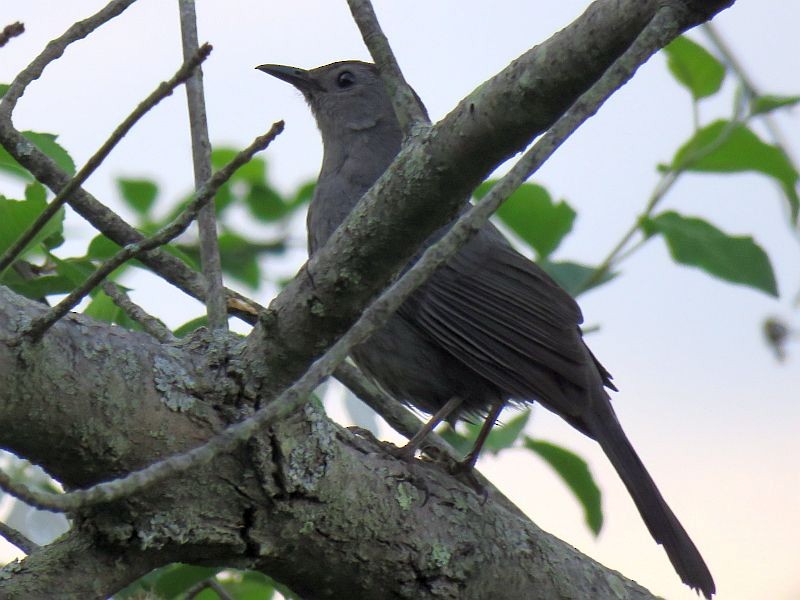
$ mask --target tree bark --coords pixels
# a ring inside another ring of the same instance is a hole
[[[41,465],[69,489],[111,479],[198,445],[250,413],[300,376],[347,328],[433,231],[450,221],[473,189],[489,172],[553,123],[622,53],[664,2],[657,0],[598,0],[571,26],[524,54],[462,101],[444,120],[408,143],[389,171],[365,197],[348,222],[275,301],[247,340],[227,337],[226,353],[208,351],[220,345],[201,335],[170,345],[74,314],[60,321],[36,344],[11,345],[16,333],[43,308],[0,287],[0,419],[0,446]],[[501,582],[505,598],[650,598],[648,591],[586,557],[536,527],[495,491],[486,500],[433,463],[397,461],[375,442],[338,427],[312,401],[290,418],[277,423],[233,452],[124,500],[80,511],[71,534],[1,571],[0,596],[7,598],[47,597],[56,588],[66,597],[105,597],[154,567],[176,561],[262,570],[309,598],[484,598],[496,595]],[[6,125],[0,123],[0,142],[48,186],[65,184],[56,167],[31,151],[18,156]],[[676,2],[685,30],[733,2]],[[105,233],[122,244],[129,232],[117,222]],[[72,202],[79,207],[86,198],[81,191]],[[183,277],[198,291],[197,278]]]
[[[645,589],[606,569],[538,528],[495,492],[486,499],[433,463],[398,461],[376,441],[356,436],[327,419],[319,407],[310,402],[304,409],[231,454],[219,456],[211,463],[121,501],[81,511],[71,534],[3,570],[8,577],[0,577],[0,596],[7,598],[46,597],[55,577],[65,597],[102,598],[158,565],[177,561],[258,569],[289,585],[305,598],[420,598],[486,598],[502,580],[505,590],[518,590],[527,597],[585,597],[603,589],[622,589],[629,598],[651,598]],[[2,438],[3,447],[34,460],[69,488],[113,477],[203,441],[226,421],[248,413],[235,396],[222,394],[210,383],[224,375],[197,350],[206,344],[201,336],[178,347],[156,344],[150,338],[75,315],[57,324],[38,345],[13,349],[0,342],[0,402],[2,421],[28,424],[25,429],[8,428]],[[0,341],[11,340],[20,323],[44,308],[0,287]]]

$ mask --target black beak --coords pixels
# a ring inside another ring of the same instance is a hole
[[[282,65],[270,64],[265,64],[256,67],[256,69],[289,83],[304,93],[320,89],[319,85],[314,79],[309,71],[294,67]]]

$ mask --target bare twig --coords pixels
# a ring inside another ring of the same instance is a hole
[[[706,35],[722,56],[724,60],[736,74],[750,100],[759,97],[761,93],[746,71],[736,55],[716,28],[710,23],[704,23],[702,28]],[[795,162],[789,146],[781,129],[771,114],[766,113],[760,115],[774,141],[794,163]]]
[[[401,126],[406,135],[411,134],[416,126],[430,124],[427,113],[419,98],[408,84],[405,79],[388,41],[380,26],[370,0],[347,0],[350,9],[354,19],[362,35],[363,40],[378,68],[392,100],[393,106]]]
[[[188,79],[195,68],[207,58],[212,48],[206,43],[192,55],[188,57],[184,63],[168,81],[162,83],[143,101],[135,109],[115,130],[107,140],[68,183],[59,192],[53,200],[37,218],[34,222],[6,251],[0,258],[0,275],[11,264],[37,234],[66,202],[70,200],[72,194],[100,165],[119,142],[144,115],[163,99],[171,94],[176,87]]]
[[[45,331],[74,307],[108,275],[125,262],[145,252],[164,245],[185,231],[197,215],[198,210],[205,204],[239,167],[249,161],[255,153],[265,148],[283,130],[283,122],[276,122],[269,132],[257,138],[197,190],[194,198],[177,218],[153,235],[138,242],[126,245],[116,254],[100,265],[81,285],[76,288],[54,307],[35,319],[21,331],[16,341],[26,338],[32,341],[38,340]]]
[[[49,42],[43,51],[22,71],[17,75],[0,101],[0,142],[10,155],[32,173],[36,179],[57,193],[69,182],[69,176],[16,129],[11,122],[13,110],[29,84],[40,76],[49,63],[59,58],[70,44],[87,36],[103,24],[121,13],[136,0],[112,0],[102,9],[90,17],[72,25],[60,36]],[[68,202],[73,209],[107,237],[122,246],[143,240],[143,235],[82,188],[77,187]],[[204,278],[176,257],[157,249],[142,255],[139,259],[158,275],[194,298],[204,301],[207,292]],[[265,310],[259,304],[232,290],[226,290],[231,310],[246,322],[253,323],[258,312]]]
[[[627,246],[637,233],[641,231],[643,222],[651,216],[656,208],[682,175],[698,161],[714,152],[729,139],[738,124],[744,121],[745,115],[736,114],[713,141],[705,146],[695,149],[684,157],[681,162],[664,173],[656,185],[643,211],[639,214],[620,239],[606,256],[583,283],[579,293],[589,289],[599,282],[608,273],[650,239],[645,236],[640,238],[633,245]]]
[[[0,536],[1,536],[28,555],[38,549],[39,545],[32,541],[19,531],[0,521]]]
[[[0,47],[5,46],[11,39],[24,33],[25,29],[24,24],[20,22],[15,22],[4,27],[2,31],[0,31]]]
[[[111,298],[116,305],[120,308],[132,319],[141,325],[146,332],[158,340],[163,343],[169,343],[176,339],[170,330],[166,327],[162,321],[150,315],[142,308],[139,305],[135,304],[119,285],[110,281],[105,281],[102,286],[103,291]]]
[[[417,263],[374,301],[351,328],[338,340],[293,384],[247,419],[232,425],[205,443],[189,451],[163,460],[118,479],[60,495],[38,492],[10,481],[7,475],[0,473],[0,487],[32,505],[43,509],[70,512],[85,506],[113,501],[189,469],[207,463],[219,454],[232,449],[268,424],[289,415],[303,405],[313,390],[345,360],[353,346],[363,341],[384,324],[414,290],[420,285],[476,231],[483,226],[502,201],[540,166],[578,126],[596,112],[606,99],[629,79],[641,64],[678,34],[683,22],[677,8],[670,5],[663,5],[633,43],[590,89],[582,95],[492,189],[482,201],[465,213],[439,241],[427,249]]]
[[[423,427],[424,423],[414,415],[398,401],[384,392],[367,379],[359,369],[347,362],[343,362],[334,370],[334,376],[378,414],[396,431],[407,438],[411,438]],[[432,446],[456,460],[461,459],[453,448],[444,440],[433,431],[425,440],[425,446]]]
[[[201,264],[207,287],[205,300],[210,330],[227,331],[228,327],[226,300],[224,290],[216,223],[215,205],[213,199],[202,207],[198,215],[198,222]],[[211,148],[209,138],[204,94],[202,68],[198,65],[193,71],[186,85],[195,182],[195,188],[200,188],[211,176]],[[196,17],[194,0],[179,0],[179,6],[183,52],[185,59],[197,51],[198,41]]]
[[[13,80],[0,103],[0,121],[9,121],[16,104],[31,82],[39,78],[46,67],[61,56],[68,45],[87,36],[104,24],[119,15],[136,0],[112,0],[98,12],[86,19],[75,23],[67,29],[65,33],[48,43],[44,50],[22,71]]]

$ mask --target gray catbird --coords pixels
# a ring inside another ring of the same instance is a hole
[[[583,318],[576,302],[534,263],[515,251],[491,223],[480,230],[465,246],[408,299],[384,327],[352,352],[355,362],[395,398],[441,418],[487,414],[488,431],[506,401],[536,401],[560,415],[578,430],[599,442],[627,488],[653,538],[664,547],[681,580],[710,598],[715,591],[713,579],[697,548],[666,503],[621,428],[604,387],[614,389],[610,375],[585,345],[579,326]],[[350,60],[308,70],[278,65],[263,65],[257,68],[299,88],[312,110],[323,138],[324,157],[308,216],[309,249],[312,254],[323,245],[361,197],[393,161],[401,146],[402,134],[389,97],[374,65]],[[467,459],[473,463],[480,444]]]

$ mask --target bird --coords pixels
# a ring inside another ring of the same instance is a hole
[[[358,366],[393,397],[435,417],[409,443],[412,450],[441,419],[486,417],[479,439],[465,461],[469,467],[475,464],[481,445],[503,407],[509,403],[538,402],[599,443],[627,489],[653,539],[663,546],[681,581],[710,599],[716,590],[714,580],[697,547],[666,502],[621,427],[606,389],[617,391],[608,372],[585,344],[580,326],[583,319],[578,303],[537,265],[516,250],[493,224],[488,223],[406,300],[385,325],[350,353]],[[265,64],[255,68],[290,84],[302,93],[315,118],[323,143],[323,159],[307,217],[309,252],[311,256],[320,249],[368,189],[384,173],[399,152],[404,138],[390,98],[376,65],[350,59],[308,70],[285,65]],[[429,238],[428,245],[443,235],[446,226]]]

